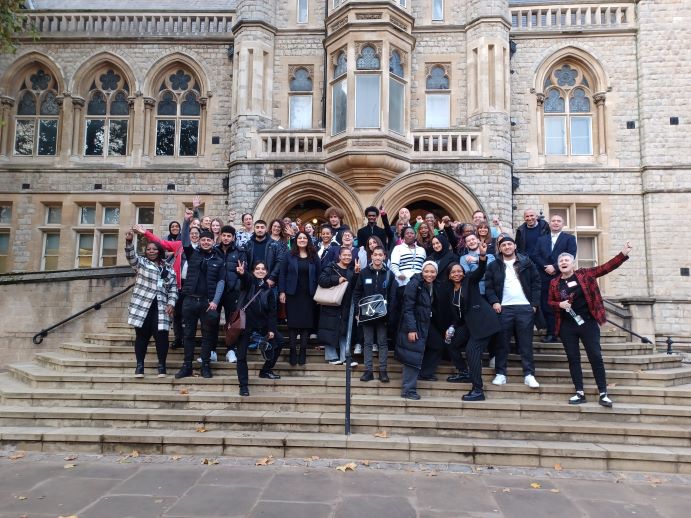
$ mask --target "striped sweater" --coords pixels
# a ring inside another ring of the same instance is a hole
[[[422,271],[422,265],[426,258],[426,254],[425,249],[417,245],[412,248],[404,243],[394,247],[391,256],[390,268],[394,274],[398,282],[399,286],[405,286],[413,275]],[[400,274],[405,276],[404,280],[399,279]]]

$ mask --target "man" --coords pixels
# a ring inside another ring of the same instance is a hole
[[[541,276],[541,309],[546,322],[546,335],[543,340],[544,343],[559,343],[559,339],[555,335],[555,317],[553,309],[548,304],[549,287],[551,280],[559,275],[558,258],[562,253],[567,253],[575,257],[577,252],[577,242],[575,236],[563,232],[564,221],[561,215],[555,214],[550,217],[550,233],[542,236],[538,240],[535,254],[533,259]]]
[[[277,282],[280,269],[280,264],[282,256],[281,243],[277,241],[270,239],[267,234],[267,223],[263,220],[257,220],[254,224],[254,234],[246,244],[245,251],[249,270],[252,271],[255,265],[259,262],[265,262],[268,273],[266,281],[269,286],[273,288]]]
[[[217,309],[224,291],[225,283],[224,261],[214,250],[214,235],[209,231],[201,231],[198,249],[193,247],[190,240],[190,222],[194,213],[187,208],[182,230],[182,242],[187,260],[187,272],[183,290],[185,297],[182,310],[184,326],[184,359],[182,367],[174,377],[178,379],[194,375],[192,367],[197,321],[201,319],[202,339],[201,356],[202,360],[201,375],[206,378],[211,378],[210,359],[211,349],[218,339],[218,314]]]
[[[541,236],[549,233],[549,226],[545,220],[538,217],[537,213],[534,209],[530,208],[524,211],[524,223],[516,230],[515,239],[516,246],[518,253],[532,257],[535,252],[538,238]]]
[[[465,242],[467,250],[466,254],[460,257],[460,264],[466,274],[476,270],[479,264],[480,248],[480,241],[475,234],[470,234],[465,237]],[[485,295],[485,281],[483,276],[479,283],[479,287],[481,295]],[[493,262],[494,262],[495,258],[493,254],[486,254],[487,256],[486,260],[488,265]]]
[[[332,229],[333,236],[333,240],[340,246],[342,242],[342,234],[344,230],[350,230],[349,226],[343,223],[343,220],[345,216],[345,211],[339,207],[331,206],[325,210],[324,216],[328,221]]]
[[[528,257],[517,253],[514,240],[510,237],[505,237],[499,244],[499,255],[493,263],[488,265],[485,277],[486,297],[499,317],[502,335],[496,354],[496,376],[492,383],[496,385],[506,384],[506,378],[509,349],[509,340],[514,331],[522,362],[525,384],[532,388],[538,388],[539,384],[534,376],[534,367],[532,342],[535,313],[540,303],[540,279],[536,266]]]
[[[370,206],[365,209],[365,214],[367,221],[367,225],[359,229],[357,233],[357,246],[367,246],[367,239],[372,236],[378,237],[387,248],[389,241],[393,238],[387,214],[382,208],[381,214],[378,208]],[[381,216],[384,227],[380,227],[376,225],[379,214]]]
[[[416,244],[416,234],[412,227],[408,226],[403,229],[402,234],[403,243],[394,247],[391,254],[391,259],[390,268],[394,275],[397,281],[396,301],[400,301],[396,305],[389,320],[389,331],[395,333],[398,328],[402,309],[402,304],[405,287],[414,274],[422,272],[422,266],[426,258],[426,253],[424,249]]]
[[[408,226],[410,223],[410,219],[411,215],[409,210],[405,207],[404,207],[400,209],[398,214],[399,218],[400,219],[398,220],[403,222],[404,226]]]
[[[231,226],[227,225],[221,228],[220,239],[220,244],[216,246],[216,250],[219,256],[223,259],[225,267],[225,286],[220,306],[224,308],[225,321],[228,323],[231,313],[237,309],[237,303],[240,293],[240,277],[238,274],[239,267],[246,263],[246,255],[243,249],[238,248],[235,243],[236,230]],[[236,355],[233,349],[229,348],[226,357],[229,363],[234,363],[237,361]],[[218,311],[220,317],[220,307]]]

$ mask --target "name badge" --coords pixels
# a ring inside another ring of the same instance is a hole
[[[372,284],[373,283],[372,279],[365,279],[365,284],[368,285]]]
[[[571,281],[567,283],[568,288],[569,287],[572,288],[577,286],[577,282],[575,281]]]

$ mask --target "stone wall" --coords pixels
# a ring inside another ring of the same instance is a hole
[[[0,369],[11,363],[29,361],[34,353],[55,350],[65,341],[78,341],[83,333],[104,332],[106,322],[127,322],[127,308],[131,295],[130,291],[105,304],[101,310],[87,313],[49,333],[40,345],[33,344],[32,337],[38,332],[116,293],[133,282],[134,275],[130,267],[117,267],[105,269],[9,275],[0,275],[0,313],[5,316],[0,320]]]

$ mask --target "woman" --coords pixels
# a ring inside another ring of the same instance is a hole
[[[211,221],[210,228],[214,236],[214,241],[217,245],[220,243],[220,239],[221,229],[225,224],[221,220],[217,218],[213,218]]]
[[[293,246],[281,264],[278,287],[279,291],[279,301],[286,305],[287,323],[289,329],[290,349],[290,362],[291,366],[300,365],[305,365],[310,330],[314,328],[314,305],[313,298],[317,288],[317,284],[321,270],[321,264],[314,247],[308,235],[300,230],[295,237]],[[297,350],[297,335],[301,336],[299,354]]]
[[[427,341],[431,319],[434,294],[434,285],[438,272],[436,263],[432,261],[424,261],[421,273],[413,275],[404,290],[401,320],[399,325],[398,340],[395,351],[395,358],[403,364],[402,377],[401,398],[416,400],[422,399],[417,392],[417,385],[418,375],[422,367],[425,345]]]
[[[371,263],[372,252],[377,248],[380,247],[385,249],[383,243],[379,237],[375,235],[368,237],[367,241],[359,248],[358,253],[358,262],[360,266],[361,270],[363,269]]]
[[[431,241],[432,251],[427,257],[431,260],[437,263],[438,271],[441,272],[446,272],[450,264],[458,261],[458,257],[452,252],[449,242],[445,234],[440,233],[438,236],[434,236]]]
[[[429,255],[433,252],[432,245],[432,239],[434,236],[434,229],[430,227],[426,221],[422,221],[419,225],[416,234],[416,241],[419,246],[425,249],[426,254]]]
[[[169,224],[169,233],[167,237],[167,241],[181,241],[181,224],[177,221],[171,221]]]
[[[278,219],[274,219],[269,226],[269,236],[272,240],[281,242],[285,246],[287,246],[288,238],[285,232],[284,226],[282,220]]]
[[[334,247],[330,250],[331,255],[328,261],[332,263],[338,262],[340,253],[340,248],[346,248],[351,251],[351,255],[353,259],[349,264],[349,268],[352,269],[355,267],[357,250],[354,246],[354,235],[350,229],[347,228],[341,232],[341,245]]]
[[[260,261],[255,264],[252,274],[244,274],[244,264],[238,272],[242,277],[243,292],[238,307],[243,307],[247,306],[245,311],[246,319],[245,328],[237,345],[237,372],[241,396],[249,396],[248,379],[247,351],[252,335],[259,335],[265,338],[270,345],[271,349],[259,373],[260,378],[276,380],[281,378],[272,371],[280,355],[284,339],[277,329],[276,299],[273,291],[266,282],[268,271],[265,263]]]
[[[496,256],[496,238],[493,238],[490,226],[485,222],[480,222],[476,228],[476,234],[479,240],[487,245],[487,254],[491,255]]]
[[[632,246],[628,240],[619,254],[605,263],[596,267],[576,269],[574,257],[568,253],[559,254],[558,261],[560,275],[550,281],[548,303],[555,311],[555,331],[561,340],[567,356],[571,376],[576,390],[575,395],[569,399],[569,404],[580,404],[586,402],[580,358],[579,340],[582,342],[591,365],[599,393],[599,405],[610,408],[614,405],[607,393],[606,374],[600,346],[600,326],[607,321],[603,302],[596,278],[606,275],[620,266],[628,259]]]
[[[316,251],[321,263],[322,269],[333,262],[333,257],[337,258],[339,246],[332,240],[333,236],[333,231],[329,225],[325,225],[321,227],[320,234],[320,241],[316,248]]]
[[[128,323],[135,328],[136,339],[134,344],[136,360],[135,377],[142,378],[144,374],[144,363],[149,340],[154,336],[158,359],[158,377],[164,377],[166,373],[166,362],[168,350],[168,332],[177,296],[177,288],[175,272],[167,264],[164,259],[164,250],[160,244],[153,242],[147,244],[144,257],[136,255],[133,240],[134,232],[130,230],[125,233],[125,251],[128,262],[137,273],[129,309]]]
[[[338,261],[323,269],[319,278],[319,285],[323,288],[330,288],[344,282],[349,282],[340,306],[321,306],[319,321],[318,337],[321,343],[326,344],[325,351],[325,360],[331,364],[337,365],[344,364],[346,355],[348,323],[353,287],[359,272],[359,266],[350,267],[353,260],[351,248],[340,247]],[[351,366],[356,366],[357,362],[352,362]]]
[[[207,231],[211,231],[211,224],[212,220],[210,216],[203,216],[205,217],[201,218],[200,224],[200,228],[202,231],[207,230]]]
[[[316,247],[319,240],[315,233],[315,229],[312,223],[307,222],[304,226],[304,231],[309,237],[313,245]]]
[[[465,244],[465,236],[475,233],[475,226],[470,223],[462,223],[456,227],[455,232],[457,240],[456,251],[459,256],[467,255],[468,249]]]

